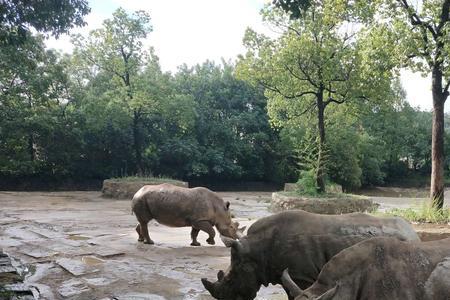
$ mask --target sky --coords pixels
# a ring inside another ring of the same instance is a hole
[[[176,72],[178,66],[185,63],[190,66],[204,61],[208,59],[220,62],[222,58],[226,60],[235,59],[238,54],[244,53],[245,49],[242,44],[242,39],[246,28],[250,27],[259,32],[267,32],[271,31],[263,24],[259,11],[268,0],[169,0],[90,0],[91,13],[85,18],[88,25],[82,28],[75,29],[71,32],[85,34],[101,26],[104,19],[109,18],[118,7],[122,7],[131,12],[138,10],[144,10],[150,13],[153,30],[148,37],[147,44],[153,46],[160,60],[161,66],[164,71]],[[419,107],[423,110],[431,110],[432,106],[431,89],[431,79],[402,69],[401,76],[402,84],[407,93],[407,99],[413,107]],[[52,38],[47,41],[48,47],[55,48],[65,52],[70,52],[73,48],[70,42],[70,38],[66,35],[56,40]],[[445,110],[450,112],[450,106]]]

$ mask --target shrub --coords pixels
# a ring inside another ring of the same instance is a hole
[[[414,209],[410,208],[404,209],[400,209],[396,208],[388,211],[385,213],[387,214],[401,217],[413,222],[426,223],[434,223],[445,224],[450,222],[450,208],[443,208],[441,211],[435,208],[428,204],[424,204],[418,209]]]

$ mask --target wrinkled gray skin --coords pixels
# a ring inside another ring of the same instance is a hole
[[[450,255],[450,239],[428,242],[407,242],[387,237],[377,237],[359,243],[342,251],[334,257],[324,266],[315,283],[303,292],[290,278],[286,269],[281,279],[295,300],[337,300],[341,299],[352,300],[405,300],[450,300],[449,266],[448,259]]]
[[[429,277],[425,285],[427,300],[446,300],[450,299],[450,256],[449,256],[439,263],[433,271]]]
[[[398,217],[379,218],[360,213],[340,215],[320,215],[298,210],[279,213],[256,221],[249,229],[247,235],[238,241],[230,241],[224,240],[231,248],[231,264],[226,272],[219,271],[217,281],[213,283],[203,278],[202,283],[215,299],[243,300],[254,299],[261,285],[276,284],[281,284],[281,276],[284,269],[289,268],[293,280],[302,288],[306,288],[315,282],[323,266],[336,254],[342,250],[363,240],[376,236],[392,236],[402,240],[420,240],[409,223]]]
[[[209,236],[206,241],[210,244],[214,244],[215,231],[213,227],[215,225],[221,235],[234,239],[239,238],[242,234],[243,229],[238,230],[238,222],[232,222],[229,208],[230,202],[225,202],[215,193],[203,187],[191,188],[186,188],[168,184],[163,184],[159,185],[147,185],[141,188],[134,196],[132,200],[132,211],[136,216],[139,223],[135,228],[139,236],[138,241],[142,241],[147,244],[154,244],[149,235],[147,226],[149,221],[154,219],[160,223],[172,227],[181,227],[192,226],[191,230],[192,246],[200,246],[197,237],[200,230],[206,232]]]

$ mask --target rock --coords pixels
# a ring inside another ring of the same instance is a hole
[[[102,195],[103,197],[123,199],[131,199],[134,195],[142,186],[147,185],[153,185],[165,183],[162,181],[155,182],[149,181],[131,181],[111,179],[103,180]],[[184,187],[188,187],[188,183],[180,181],[170,181],[170,183],[175,185]]]
[[[284,187],[284,191],[288,192],[295,191],[299,188],[298,187],[297,183],[285,183]]]
[[[359,212],[372,211],[378,207],[378,204],[373,202],[372,200],[364,197],[358,197],[354,196],[350,197],[322,198],[311,198],[304,196],[289,196],[278,193],[273,193],[272,195],[271,208],[276,211],[294,209],[301,209],[309,212],[323,214],[339,214],[355,212]]]
[[[326,193],[342,193],[343,191],[342,186],[338,184],[329,184],[327,185],[326,186]],[[299,185],[296,183],[285,183],[284,187],[284,191],[287,192],[291,192],[296,191],[299,189]]]
[[[13,263],[10,257],[6,254],[0,251],[0,288],[1,286],[0,295],[0,299],[4,299],[3,294],[7,295],[9,297],[6,299],[31,300],[38,299],[39,295],[38,291],[34,288],[28,285],[22,283],[22,277],[19,273],[20,266],[17,267],[13,266]]]

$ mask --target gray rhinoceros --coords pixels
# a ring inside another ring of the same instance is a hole
[[[230,202],[226,202],[215,193],[204,187],[190,188],[179,187],[171,184],[162,184],[160,185],[146,185],[136,192],[132,200],[132,211],[136,216],[139,223],[135,228],[139,236],[138,241],[142,241],[147,244],[154,244],[149,235],[147,226],[149,221],[153,219],[162,224],[173,227],[184,227],[188,226],[192,227],[191,234],[192,241],[191,246],[200,246],[197,237],[200,230],[206,232],[209,236],[207,240],[208,244],[215,244],[214,238],[215,234],[214,225],[222,235],[234,239],[242,236],[242,232],[245,228],[238,229],[238,222],[232,222],[229,208]]]
[[[258,220],[250,227],[246,236],[237,241],[224,238],[224,242],[231,247],[231,264],[226,273],[222,271],[218,271],[218,280],[213,283],[203,278],[202,283],[212,296],[218,299],[241,300],[254,299],[261,285],[276,284],[281,284],[281,276],[284,269],[289,268],[293,280],[302,288],[306,288],[315,282],[323,266],[336,254],[342,250],[363,240],[376,236],[391,236],[403,240],[419,240],[418,236],[409,223],[398,217],[379,218],[360,213],[337,215],[320,215],[298,210],[283,212]]]
[[[298,287],[290,277],[287,270],[283,271],[282,282],[296,300],[406,300],[450,300],[450,271],[447,259],[450,257],[450,239],[441,240],[430,242],[407,242],[387,237],[376,237],[359,243],[343,250],[331,259],[322,269],[315,283],[304,291]]]

